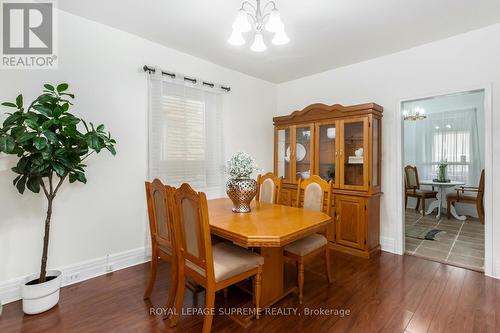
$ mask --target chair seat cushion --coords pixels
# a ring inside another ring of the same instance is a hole
[[[437,193],[436,191],[420,190],[414,190],[416,191],[411,190],[407,190],[406,194],[407,193],[409,195],[414,195],[420,197],[434,197],[438,194]]]
[[[284,247],[285,251],[286,251],[299,256],[304,256],[312,252],[317,249],[318,249],[327,244],[327,239],[324,235],[318,234],[314,234],[298,240]]]
[[[447,195],[447,199],[453,201],[459,201],[476,202],[477,198],[477,193],[460,193],[458,196],[456,192],[455,193],[451,193]]]
[[[261,256],[253,252],[227,242],[214,244],[213,248],[214,270],[216,282],[219,282],[262,265],[264,264],[264,258]]]

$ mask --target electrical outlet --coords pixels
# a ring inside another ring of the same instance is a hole
[[[66,276],[66,282],[68,283],[72,283],[78,281],[80,278],[80,272],[76,272],[71,274],[70,274]]]

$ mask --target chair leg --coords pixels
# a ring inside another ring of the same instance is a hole
[[[324,246],[326,247],[325,251],[325,260],[326,272],[328,281],[330,284],[333,283],[333,278],[331,270],[330,252],[328,244]]]
[[[447,200],[447,218],[450,219],[451,217],[451,201],[449,200]]]
[[[178,320],[180,315],[182,306],[184,302],[185,282],[185,278],[183,274],[184,273],[178,272],[177,285],[174,313],[173,314],[170,321],[169,326],[172,327],[176,326]]]
[[[420,198],[417,198],[416,211],[419,212],[420,202]]]
[[[408,197],[406,194],[405,196],[405,210],[407,207],[408,201]]]
[[[299,291],[299,303],[302,304],[303,300],[303,296],[304,276],[304,263],[301,257],[297,263],[297,271],[298,269],[297,275],[297,279]]]
[[[476,204],[477,208],[478,216],[481,223],[484,224],[484,210],[481,202],[479,202]]]
[[[176,295],[178,280],[178,276],[176,266],[173,264],[171,264],[171,283],[170,287],[168,291],[168,295],[165,307],[166,311],[167,309],[167,315],[164,316],[164,319],[168,319],[169,315],[168,314],[171,314],[174,306],[174,303]]]
[[[205,333],[210,333],[213,319],[214,310],[215,294],[215,290],[206,288],[205,301],[205,308],[206,313],[204,319],[203,328],[202,332]]]
[[[151,260],[151,264],[149,277],[149,281],[144,294],[144,298],[145,300],[150,298],[155,282],[157,273],[158,259],[158,252],[157,248],[153,248]]]
[[[259,267],[258,273],[256,275],[254,279],[254,297],[255,303],[256,319],[259,319],[260,315],[260,309],[261,289],[262,269],[262,267]]]
[[[425,215],[425,198],[422,198],[422,215]]]

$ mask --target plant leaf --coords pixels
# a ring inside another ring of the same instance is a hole
[[[1,105],[8,107],[12,107],[17,108],[17,105],[13,103],[9,102],[3,102]]]
[[[55,133],[49,130],[47,130],[43,132],[43,134],[49,141],[49,142],[53,144],[58,142],[58,141],[57,137]]]
[[[34,193],[39,193],[40,189],[40,184],[41,178],[39,177],[30,177],[28,180],[26,185],[30,191],[31,190]]]
[[[37,133],[35,132],[28,132],[30,133],[25,133],[19,137],[17,138],[17,142],[20,144],[24,143],[37,136]]]
[[[22,116],[17,112],[16,112],[7,117],[8,118],[4,120],[3,125],[5,127],[7,127],[11,125],[17,121]]]
[[[22,194],[24,193],[25,189],[26,182],[27,178],[24,174],[19,180],[16,185],[16,189],[17,188],[19,193]]]
[[[63,84],[59,84],[57,87],[57,91],[59,92],[62,92],[68,89],[68,84],[64,83],[61,83]]]
[[[47,142],[45,138],[41,137],[37,137],[33,139],[33,143],[36,149],[38,150],[42,150],[47,146]]]
[[[47,106],[41,105],[34,105],[33,108],[42,114],[50,118],[53,116],[52,113],[52,109],[48,108]]]
[[[65,175],[66,171],[65,167],[61,164],[57,162],[51,162],[51,165],[58,175],[62,177],[63,176]]]
[[[14,138],[13,139],[10,135],[0,136],[0,152],[2,152],[2,151],[8,154],[14,153],[12,152],[14,151],[16,144]]]
[[[23,176],[19,175],[13,180],[13,185],[15,186],[18,181],[18,180]]]
[[[16,104],[19,109],[21,109],[23,106],[23,98],[22,94],[21,94],[17,96],[16,99]]]

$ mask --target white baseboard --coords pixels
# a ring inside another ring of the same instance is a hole
[[[396,253],[395,248],[395,242],[393,238],[384,237],[380,237],[380,243],[382,252],[383,251],[392,253]]]
[[[66,286],[115,271],[143,263],[150,260],[151,249],[142,247],[102,257],[85,261],[64,267],[54,268],[62,272],[62,285]],[[21,286],[26,276],[21,277],[1,282],[0,283],[0,299],[3,305],[21,299]]]
[[[493,278],[498,279],[500,279],[500,261],[496,261],[494,264],[493,271],[491,275],[487,274],[486,275]]]

